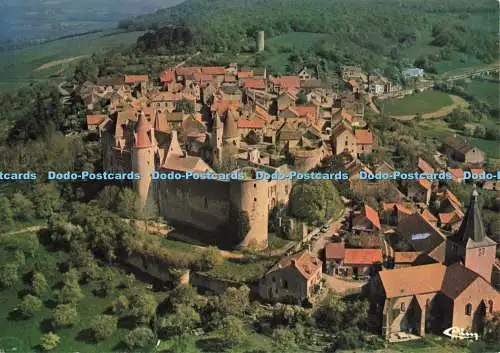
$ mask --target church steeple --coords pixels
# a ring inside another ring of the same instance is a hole
[[[486,234],[478,199],[479,195],[475,186],[472,192],[467,212],[458,231],[454,237],[454,241],[466,248],[472,248],[491,245],[494,241],[487,237]]]

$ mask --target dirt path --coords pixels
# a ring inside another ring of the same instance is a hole
[[[323,274],[323,278],[325,279],[327,287],[335,292],[344,293],[348,291],[360,290],[366,283],[365,281],[346,281],[330,275]]]
[[[39,226],[34,226],[28,227],[14,231],[3,234],[4,236],[8,236],[22,233],[29,232],[37,232],[41,230],[42,229],[48,227],[45,225],[37,225]]]
[[[439,118],[447,115],[457,108],[462,107],[467,107],[468,103],[462,98],[458,96],[453,95],[449,95],[453,102],[453,104],[442,108],[436,111],[430,113],[426,113],[422,115],[422,119],[426,119]],[[416,115],[407,115],[405,116],[392,116],[393,119],[405,121],[409,121],[414,119]]]
[[[49,62],[46,63],[37,68],[35,71],[38,71],[51,68],[62,64],[66,64],[71,62],[89,56],[87,55],[83,55],[81,56],[77,56],[59,60],[57,60]]]

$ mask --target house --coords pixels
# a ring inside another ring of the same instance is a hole
[[[408,69],[404,69],[402,72],[403,77],[407,79],[422,79],[424,75],[424,69],[418,68],[406,68]]]
[[[433,225],[436,226],[438,226],[438,218],[437,218],[427,209],[426,209],[421,213],[423,218]]]
[[[105,115],[101,115],[87,115],[87,129],[93,131],[97,130],[100,124],[104,122],[108,117]]]
[[[336,155],[342,154],[343,152],[347,152],[354,157],[357,157],[357,147],[355,134],[351,131],[353,130],[344,122],[342,121],[333,127],[331,132],[332,148],[333,153]]]
[[[383,255],[381,249],[345,249],[344,253],[344,257],[339,265],[334,269],[334,273],[345,278],[366,279],[375,274],[376,271],[380,270],[383,262]]]
[[[429,204],[430,199],[432,191],[432,182],[427,179],[419,179],[415,181],[411,181],[408,186],[407,196],[411,199],[417,202],[423,202]]]
[[[451,327],[468,328],[472,331],[480,334],[484,333],[484,321],[500,309],[500,295],[491,285],[480,276],[459,263],[448,266],[438,263],[408,267],[380,271],[370,282],[370,317],[378,322],[377,328],[386,339],[390,341],[396,340],[403,333],[408,333],[421,337],[428,333],[442,334],[444,330]]]
[[[297,97],[294,96],[287,92],[283,92],[278,96],[277,101],[277,105],[278,111],[282,111],[291,108],[295,107],[295,102],[296,104]]]
[[[378,72],[373,72],[368,75],[368,91],[374,95],[381,95],[385,93],[390,93],[392,90],[392,85],[390,81]]]
[[[431,174],[435,172],[434,168],[431,167],[430,164],[423,159],[419,157],[418,160],[417,165],[418,171],[420,171],[422,173],[429,173]]]
[[[484,152],[468,143],[454,136],[448,136],[444,138],[442,148],[443,152],[450,158],[458,162],[469,164],[483,164],[485,156]]]
[[[464,180],[464,170],[459,168],[448,168],[448,172],[449,172],[453,181],[457,183],[462,183]]]
[[[307,94],[308,94],[314,91],[314,90],[325,89],[327,88],[327,85],[322,81],[318,79],[307,79],[305,80],[301,80],[300,85],[301,90]]]
[[[360,66],[343,66],[341,69],[341,73],[342,79],[346,80],[355,79],[363,79],[365,76]]]
[[[352,226],[351,228],[354,234],[377,234],[381,230],[381,226],[379,217],[378,213],[374,209],[367,205],[364,205],[359,211],[355,211],[352,220]]]
[[[320,282],[322,274],[322,262],[316,257],[309,252],[305,251],[300,253],[281,259],[279,263],[270,269],[259,281],[259,294],[262,299],[273,302],[279,301],[298,304],[309,301],[320,288]]]
[[[241,135],[241,137],[244,137],[248,135],[251,131],[255,132],[258,136],[262,137],[264,128],[266,123],[262,120],[250,120],[243,117],[240,117],[238,121],[238,130]]]
[[[365,155],[369,154],[373,152],[374,140],[372,132],[370,130],[362,129],[357,129],[355,132],[357,155],[359,156],[364,154]]]
[[[302,81],[309,80],[313,78],[313,76],[310,70],[306,67],[304,67],[297,75],[300,79]]]
[[[249,89],[259,90],[264,91],[268,88],[264,79],[262,79],[248,78],[243,80],[243,87]]]
[[[430,253],[436,250],[433,254],[440,262],[444,262],[444,258],[445,242],[446,238],[440,229],[430,222],[419,213],[414,213],[406,217],[404,222],[397,223],[397,234],[392,235],[390,240],[393,245],[399,242],[407,243],[410,251],[417,251],[426,253]]]
[[[345,247],[344,243],[327,243],[324,248],[325,260],[325,271],[327,274],[334,275],[338,274],[337,270],[342,263],[345,256]]]
[[[404,221],[407,216],[413,214],[413,210],[400,203],[382,203],[382,222],[388,225],[395,226],[399,224],[399,222]]]
[[[448,231],[452,231],[454,232],[458,230],[461,224],[464,217],[464,214],[460,211],[454,210],[450,212],[443,212],[438,214],[438,226],[443,229]]]
[[[272,92],[276,94],[280,94],[287,91],[291,89],[300,89],[300,78],[297,76],[281,76],[279,77],[270,77],[269,81],[270,85],[271,92]]]

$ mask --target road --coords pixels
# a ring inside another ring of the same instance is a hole
[[[329,228],[327,232],[323,233],[320,232],[316,240],[311,241],[311,252],[316,255],[320,258],[322,258],[322,251],[327,243],[329,243],[334,233],[338,233],[341,229],[344,222],[350,214],[352,208],[345,208],[343,215],[337,220],[329,224]]]

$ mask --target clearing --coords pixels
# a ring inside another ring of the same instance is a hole
[[[77,56],[59,60],[52,61],[44,64],[37,68],[36,71],[47,69],[57,66],[69,63],[76,60],[89,56],[87,55],[80,55],[82,56]]]

